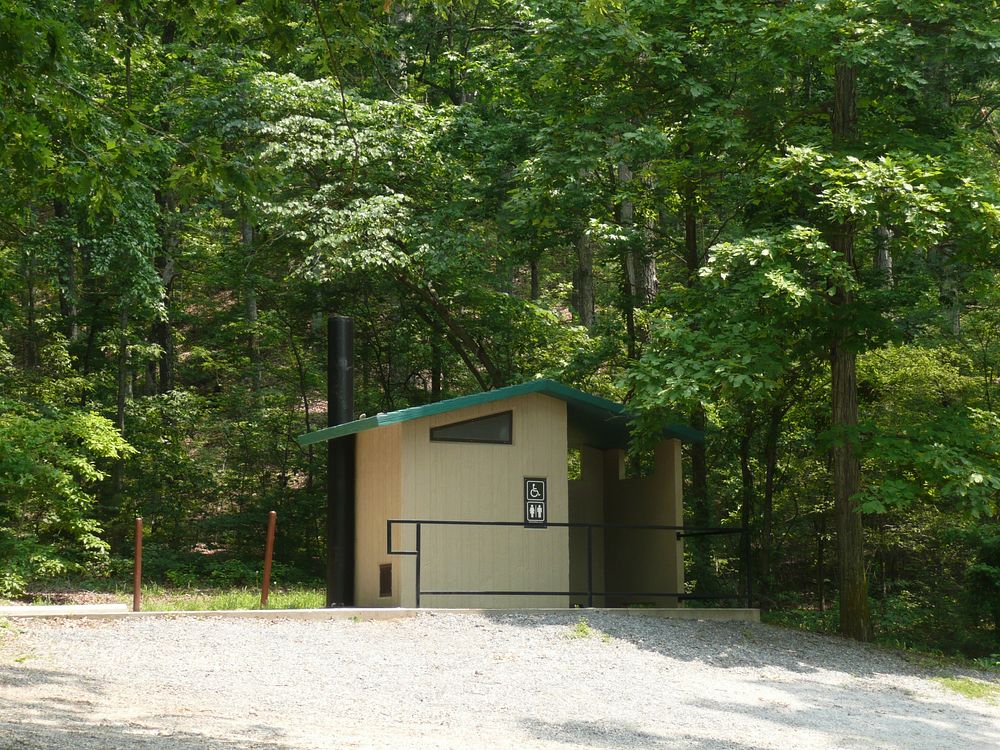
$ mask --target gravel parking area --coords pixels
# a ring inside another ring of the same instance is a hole
[[[661,620],[594,614],[564,614],[433,615],[383,622],[262,620],[192,618],[22,621],[0,629],[0,750],[196,750],[352,748],[667,748],[693,749],[834,748],[967,749],[1000,747],[1000,704],[961,697],[895,655],[843,641],[761,625]]]

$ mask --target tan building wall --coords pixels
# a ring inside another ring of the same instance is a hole
[[[363,607],[400,606],[400,593],[405,574],[401,569],[400,562],[409,558],[386,555],[386,519],[402,517],[401,425],[390,425],[377,429],[361,432],[356,435],[356,497],[355,604]],[[383,564],[392,564],[392,597],[379,598],[379,566]],[[395,544],[397,549],[404,549],[397,540]]]
[[[580,478],[569,482],[569,521],[576,523],[592,523],[599,524],[604,522],[604,451],[583,445],[580,449]],[[571,591],[587,591],[588,576],[587,567],[587,533],[585,529],[572,529],[569,534],[570,552],[570,571]],[[605,591],[605,541],[603,528],[596,528],[591,531],[591,570],[593,591]],[[576,596],[571,598],[571,604],[578,606],[587,606],[587,596]],[[594,606],[605,606],[603,597],[593,597]]]
[[[566,522],[568,516],[566,402],[537,393],[477,406],[402,423],[402,518],[504,521],[523,522],[523,478],[546,477],[548,521]],[[533,591],[567,591],[569,587],[568,529],[525,529],[521,527],[457,527],[429,526],[422,530],[421,586],[422,590]],[[429,431],[434,427],[506,411],[512,410],[512,441],[510,445],[442,442],[430,442]],[[507,596],[422,596],[422,607],[568,607],[567,596]],[[415,606],[414,559],[408,558],[402,567],[402,606]]]
[[[355,600],[358,606],[415,606],[416,557],[386,554],[386,518],[415,519],[513,521],[514,527],[424,526],[422,532],[421,585],[423,590],[464,590],[585,591],[587,586],[586,532],[582,529],[523,529],[523,477],[547,478],[549,522],[682,524],[680,442],[666,439],[655,448],[655,472],[650,478],[624,479],[624,452],[581,446],[581,474],[578,480],[568,481],[566,403],[537,393],[357,433]],[[593,530],[592,571],[595,591],[683,591],[683,546],[670,531]],[[430,428],[512,410],[512,445],[430,442]],[[422,596],[421,607],[551,608],[586,605],[586,596]],[[618,606],[639,601],[677,607],[676,597],[595,597],[594,606]],[[415,550],[414,527],[397,525],[393,538],[394,549]],[[379,568],[383,564],[392,564],[392,596],[379,598]]]
[[[644,478],[625,478],[624,452],[620,450],[605,451],[604,475],[605,519],[608,523],[638,524],[683,525],[681,445],[679,440],[663,440],[654,449],[654,474]],[[664,591],[683,592],[683,544],[673,532],[618,529],[606,529],[605,534],[605,571],[608,591],[653,592]],[[609,597],[606,606],[621,606],[631,603],[651,603],[661,607],[678,607],[677,597]]]

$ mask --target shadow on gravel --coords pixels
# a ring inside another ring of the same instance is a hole
[[[808,674],[823,671],[846,673],[859,677],[926,674],[923,670],[911,666],[895,655],[873,647],[833,636],[815,634],[756,623],[661,619],[652,617],[608,614],[581,610],[567,610],[565,614],[494,613],[484,612],[483,616],[496,623],[524,628],[565,627],[568,632],[582,620],[598,634],[629,643],[639,649],[656,653],[675,660],[696,662],[723,669],[738,669],[776,667],[795,673]]]
[[[33,667],[29,663],[16,666],[0,665],[0,690],[50,684],[57,685],[71,684],[76,688],[92,693],[99,693],[100,683],[87,676],[52,670]]]
[[[645,732],[623,724],[610,726],[606,723],[573,720],[564,722],[541,722],[537,720],[526,721],[522,722],[526,733],[536,739],[583,748],[627,748],[641,750],[648,748],[669,748],[677,750],[762,750],[761,746],[685,736],[681,733],[673,732],[665,734]]]
[[[641,748],[670,746],[670,738],[664,735],[650,733],[622,724],[611,726],[605,723],[574,720],[559,722],[547,722],[536,720],[525,720],[523,724],[526,732],[536,739],[561,743],[574,747],[601,748]]]
[[[225,740],[194,733],[153,734],[150,730],[78,723],[68,726],[41,727],[0,720],[0,750],[249,750],[288,750],[289,746],[269,741]]]
[[[610,615],[582,610],[558,614],[496,613],[484,615],[498,624],[529,629],[548,628],[553,634],[586,638],[592,644],[606,639],[612,649],[616,640],[672,660],[742,672],[737,679],[744,682],[749,702],[724,702],[693,695],[678,695],[678,731],[683,732],[684,705],[717,715],[721,726],[747,717],[774,726],[776,732],[824,733],[829,747],[867,749],[878,739],[898,748],[1000,748],[1000,729],[991,705],[968,702],[963,705],[935,699],[930,691],[911,692],[904,684],[880,680],[879,676],[930,677],[929,672],[908,664],[894,654],[843,639],[742,622],[685,621]],[[572,724],[545,738],[590,747],[614,747],[614,743],[600,744],[601,734],[579,730],[575,736]],[[741,747],[692,738],[675,746],[680,748]],[[658,742],[658,738],[636,739],[636,746]]]
[[[276,740],[258,740],[220,739],[192,732],[167,732],[156,727],[156,716],[145,717],[152,726],[144,726],[141,721],[131,720],[126,725],[103,722],[94,717],[95,708],[103,704],[104,683],[88,676],[69,672],[38,668],[23,664],[16,666],[0,666],[0,750],[242,750],[248,748],[259,750],[286,750],[289,746]],[[55,693],[49,698],[30,696],[28,690],[51,685]],[[247,728],[258,736],[273,736],[279,733],[263,724]],[[193,728],[197,727],[198,717],[187,717]],[[25,717],[19,721],[11,720],[14,716]]]
[[[830,747],[868,749],[876,739],[887,747],[918,748],[954,748],[991,750],[1000,746],[1000,728],[993,717],[966,711],[961,713],[961,720],[956,720],[956,706],[920,698],[901,696],[895,689],[875,692],[845,690],[830,686],[812,686],[796,683],[793,689],[788,691],[790,705],[780,706],[773,701],[762,701],[760,706],[703,699],[688,703],[714,712],[730,721],[743,717],[779,725],[778,731],[822,732],[827,736]],[[908,700],[907,705],[898,705],[901,700]]]

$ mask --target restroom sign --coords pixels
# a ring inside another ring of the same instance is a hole
[[[525,526],[545,527],[547,523],[547,478],[532,478],[524,477],[524,498],[525,516],[524,520]]]

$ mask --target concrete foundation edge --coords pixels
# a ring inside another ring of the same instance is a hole
[[[24,605],[0,606],[0,618],[15,617],[37,617],[42,616],[55,617],[78,616],[111,615],[127,614],[129,610],[127,605],[123,603],[113,603],[111,604],[76,605]]]
[[[465,614],[474,615],[533,614],[583,616],[590,613],[597,613],[623,617],[642,617],[660,619],[760,622],[760,610],[753,608],[654,608],[632,609],[608,608],[552,609],[464,609],[350,608],[275,610],[227,610],[139,612],[122,611],[123,604],[112,611],[100,611],[78,607],[24,607],[22,612],[11,612],[18,607],[6,607],[0,614],[0,619],[53,618],[79,619],[168,618],[197,617],[206,618],[226,618],[320,620],[346,620],[373,621],[403,619],[424,615]]]

